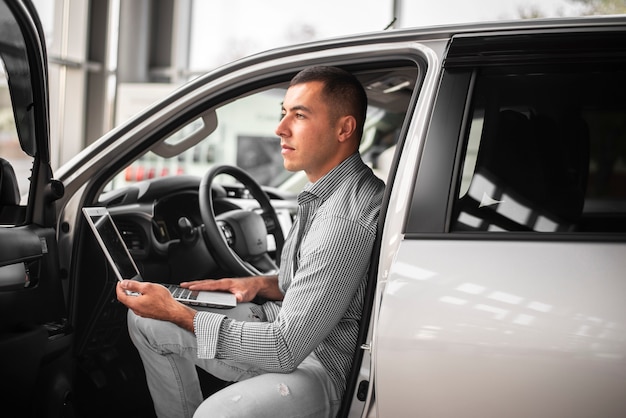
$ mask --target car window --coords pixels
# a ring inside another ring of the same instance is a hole
[[[210,112],[216,119],[210,129],[205,129],[207,122],[203,115],[198,117],[172,134],[164,138],[162,142],[169,145],[184,144],[193,135],[203,136],[192,142],[190,147],[182,147],[171,155],[165,155],[160,151],[163,147],[159,145],[129,165],[113,179],[107,188],[112,189],[140,181],[163,177],[182,175],[192,175],[201,176],[214,165],[219,164],[236,165],[249,171],[261,184],[268,185],[283,175],[282,165],[278,164],[280,153],[280,141],[273,133],[280,115],[280,106],[285,90],[280,88],[271,88],[234,100]]]
[[[18,221],[10,216],[6,218],[1,215],[6,215],[10,207],[26,203],[30,183],[29,178],[33,162],[33,158],[26,154],[21,148],[17,132],[11,98],[6,73],[1,59],[0,62],[0,186],[0,224],[13,224]]]
[[[214,109],[209,110],[161,141],[145,154],[124,168],[106,187],[105,192],[140,181],[163,177],[183,175],[201,176],[214,165],[223,164],[236,165],[249,173],[262,185],[278,188],[287,192],[298,193],[307,181],[305,174],[285,171],[280,150],[280,140],[274,132],[281,116],[281,105],[287,88],[286,84],[269,86],[229,101]],[[401,68],[375,70],[361,74],[362,81],[368,93],[369,101],[368,113],[361,146],[361,152],[364,159],[382,179],[387,179],[388,163],[405,117],[417,76],[417,68]],[[217,181],[228,182],[233,180],[228,176],[220,176]]]
[[[592,232],[626,232],[626,68],[616,64],[604,66],[583,64],[576,66],[545,68],[524,68],[486,71],[477,78],[471,121],[466,137],[466,148],[461,178],[453,212],[452,232],[477,231]]]

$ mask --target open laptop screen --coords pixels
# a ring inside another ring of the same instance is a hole
[[[119,280],[126,279],[142,280],[136,265],[129,252],[111,216],[105,207],[84,207],[83,211],[96,238],[116,275]],[[235,294],[227,292],[192,291],[173,284],[161,284],[167,288],[175,299],[181,302],[199,306],[221,308],[231,308],[237,305]]]
[[[103,208],[84,208],[83,210],[89,221],[91,227],[97,230],[96,238],[103,241],[101,242],[105,254],[116,267],[117,272],[121,277],[117,279],[131,279],[140,280],[138,269],[129,253],[123,240],[108,211]]]

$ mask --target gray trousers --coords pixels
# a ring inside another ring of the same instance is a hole
[[[142,318],[129,311],[128,324],[130,337],[137,348],[144,365],[149,390],[153,400],[157,416],[170,418],[183,417],[335,417],[340,405],[340,400],[335,387],[324,368],[314,354],[307,357],[293,373],[269,373],[251,365],[216,359],[198,359],[196,335],[168,322]],[[222,380],[236,382],[203,400],[196,369],[196,365]],[[250,304],[243,303],[227,311],[230,318],[246,321],[255,320],[249,308]],[[224,313],[223,309],[215,312]]]

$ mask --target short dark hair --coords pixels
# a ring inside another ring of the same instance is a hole
[[[331,116],[338,117],[342,115],[351,115],[355,117],[357,124],[357,134],[359,141],[362,135],[367,111],[367,96],[363,87],[359,80],[352,74],[344,70],[337,67],[325,66],[309,67],[301,71],[292,78],[289,86],[315,81],[322,82],[324,86],[322,92],[329,102],[332,112]]]

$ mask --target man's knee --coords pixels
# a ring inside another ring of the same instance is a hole
[[[194,418],[199,418],[218,417],[223,418],[230,417],[251,416],[253,410],[260,414],[263,414],[265,408],[260,408],[254,401],[249,392],[245,391],[240,393],[236,391],[233,391],[229,388],[225,388],[213,394],[204,400],[196,410],[194,414]]]
[[[194,418],[217,417],[229,417],[252,416],[259,418],[271,418],[287,416],[315,416],[326,417],[335,415],[339,404],[332,384],[324,376],[321,381],[319,374],[298,368],[296,372],[287,374],[275,373],[267,373],[237,382],[215,393],[206,399],[196,410]]]

